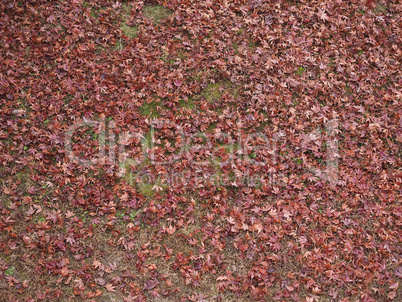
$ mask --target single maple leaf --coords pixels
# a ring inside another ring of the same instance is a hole
[[[69,274],[69,268],[68,270],[67,266],[65,266],[60,270],[60,274],[64,277],[68,276]]]
[[[70,218],[75,216],[74,212],[73,212],[69,210],[67,210],[66,215],[65,213],[66,218]]]
[[[398,288],[399,284],[399,282],[396,282],[392,284],[388,287],[393,290]]]
[[[115,290],[115,286],[109,283],[107,284],[105,285],[107,286],[105,286],[107,290],[108,291],[113,292],[117,292]]]
[[[170,225],[169,226],[166,230],[168,234],[172,235],[176,230],[176,228]]]
[[[252,230],[257,231],[257,233],[260,233],[263,229],[263,227],[261,223],[256,223],[252,225]]]
[[[156,281],[152,280],[149,280],[145,282],[144,287],[144,288],[149,290],[155,288],[155,287],[158,283]]]
[[[100,289],[96,289],[95,292],[95,297],[102,295],[103,293]]]
[[[47,212],[45,215],[47,220],[51,220],[54,223],[56,223],[58,219],[58,216],[56,211],[51,211],[53,212]]]
[[[102,263],[99,261],[95,259],[92,264],[93,265],[95,269],[101,269],[102,267]]]

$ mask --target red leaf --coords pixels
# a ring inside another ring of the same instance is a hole
[[[111,285],[113,284],[108,283],[107,285],[106,283],[106,289],[111,292],[115,292],[115,286]]]
[[[370,8],[370,7],[374,6],[374,0],[366,0],[366,6]]]

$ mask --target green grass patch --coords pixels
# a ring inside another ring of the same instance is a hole
[[[210,166],[214,169],[214,173],[210,178],[214,185],[219,187],[224,185],[224,183],[223,178],[224,174],[220,165],[221,161],[219,158],[215,158],[210,160]]]
[[[164,62],[169,63],[167,64],[172,64],[176,61],[175,60],[171,58],[168,52],[169,51],[163,50],[162,49],[163,53],[160,57],[160,59]]]
[[[335,58],[330,58],[328,65],[329,68],[330,66],[330,68],[335,66],[336,65],[335,62]]]
[[[215,158],[217,159],[210,160],[210,165],[213,169],[213,174],[209,177],[209,181],[215,186],[216,186],[218,191],[222,191],[222,188],[231,189],[231,183],[236,181],[236,176],[234,172],[235,171],[223,171],[221,165],[221,161],[219,158]]]
[[[21,171],[16,173],[15,175],[16,179],[21,180],[23,182],[27,182],[30,178],[30,171],[28,167],[25,171]]]
[[[102,8],[91,8],[90,15],[92,18],[97,19],[98,19],[101,12]],[[88,8],[90,6],[88,2],[84,2],[83,5],[84,8]]]
[[[234,41],[232,45],[234,49],[236,54],[239,54],[239,50],[238,49],[239,47],[237,43],[235,42]]]
[[[306,69],[304,67],[300,66],[299,66],[296,71],[296,75],[297,74],[300,76],[303,74]]]
[[[301,158],[294,158],[293,160],[296,164],[301,165],[303,163],[303,159]]]
[[[217,128],[217,124],[216,123],[212,123],[208,126],[207,131],[208,132],[213,132],[215,128],[216,129]]]
[[[179,59],[183,60],[187,59],[188,56],[187,55],[185,51],[183,50],[179,50],[177,54]]]
[[[352,92],[350,87],[347,83],[344,88],[345,91],[347,95],[351,95],[352,93]]]
[[[204,89],[203,94],[207,101],[211,103],[219,101],[224,92],[227,91],[235,98],[239,97],[238,96],[238,89],[230,82],[219,82],[215,83],[211,83]]]
[[[123,32],[124,35],[132,39],[137,37],[138,30],[136,26],[129,26],[125,23],[120,26],[122,27],[120,27]]]
[[[18,106],[17,110],[18,109],[25,110],[25,113],[27,116],[29,111],[30,113],[30,108],[28,103],[27,102],[25,98],[20,98],[17,100]]]
[[[98,136],[97,132],[96,134],[92,125],[88,125],[90,126],[85,126],[80,129],[81,130],[80,133],[81,134],[80,137],[89,139],[93,141],[96,141],[98,137]]]
[[[121,39],[117,41],[115,46],[114,46],[116,50],[120,51],[124,49],[124,46],[121,40]]]
[[[248,47],[252,50],[254,51],[256,47],[256,43],[251,39],[249,39],[248,43]]]
[[[6,270],[5,271],[5,275],[7,276],[11,276],[15,273],[15,269],[17,269],[13,266],[12,266]]]
[[[90,13],[90,16],[95,19],[97,19],[99,15],[99,12],[97,10],[93,9],[92,9]]]
[[[141,143],[143,152],[146,152],[147,149],[151,149],[153,147],[152,144],[152,138],[154,135],[154,130],[152,127],[151,130],[147,133],[145,134],[143,139],[141,139]]]
[[[179,102],[180,107],[187,109],[192,109],[193,111],[196,107],[194,100],[190,98],[186,99],[188,100],[180,99]]]
[[[120,28],[125,36],[131,39],[136,38],[138,34],[138,28],[135,26],[131,26],[127,25],[127,22],[130,16],[131,8],[129,5],[125,4],[122,5],[123,9],[122,18],[122,22]],[[116,47],[116,48],[120,47],[121,50],[123,48],[122,45],[118,46],[117,44]]]
[[[379,3],[378,2],[375,8],[374,7],[374,12],[377,14],[385,14],[387,12],[387,8],[386,6]]]
[[[133,182],[138,175],[138,174],[132,171],[131,168],[132,167],[140,166],[140,164],[139,164],[132,159],[128,158],[126,160],[119,165],[120,171],[124,170],[122,176],[123,179],[126,180],[127,183],[131,185],[135,185],[134,184]]]
[[[98,54],[102,53],[102,52],[105,48],[99,45],[96,45],[95,48],[95,53]]]
[[[173,65],[177,60],[181,60],[182,61],[188,58],[188,57],[187,53],[183,50],[179,50],[175,55],[171,55],[165,50],[163,50],[163,54],[160,57],[161,60],[171,65]]]
[[[142,115],[146,117],[155,118],[159,117],[160,115],[158,112],[163,106],[161,102],[159,101],[154,100],[148,103],[146,101],[144,104],[139,107],[139,113]]]
[[[144,158],[141,162],[137,162],[132,159],[128,158],[124,162],[120,164],[120,170],[122,174],[122,178],[130,185],[136,188],[144,197],[149,198],[155,197],[156,193],[162,194],[167,187],[167,185],[163,183],[159,177],[155,182],[151,180],[147,177],[139,172],[136,172],[137,168],[145,168],[151,165],[151,162],[147,155],[146,150],[153,147],[152,142],[152,138],[154,133],[152,128],[148,133],[146,133],[141,141],[142,149],[144,153]]]
[[[239,148],[238,144],[230,143],[229,143],[224,139],[222,140],[216,140],[216,144],[220,147],[223,147],[226,153],[231,154],[233,154],[239,150]]]
[[[155,182],[147,182],[143,181],[137,184],[137,188],[140,194],[147,198],[152,198],[156,195],[157,191],[160,195],[167,187],[167,185],[163,184],[160,179],[159,177]]]
[[[156,6],[146,6],[143,8],[143,12],[145,17],[153,20],[155,23],[159,23],[163,20],[167,18],[171,15],[173,14],[173,10],[169,9],[159,5],[154,5]]]
[[[130,218],[133,223],[135,221],[135,217],[139,214],[140,210],[136,210],[138,211],[131,211],[129,215]]]
[[[67,95],[63,97],[64,103],[66,105],[68,104],[73,100],[73,96],[72,96],[68,94]]]
[[[131,167],[139,167],[139,168],[147,166],[151,163],[149,159],[145,159],[142,163],[138,163],[131,159],[127,159],[124,163],[120,164],[120,168],[124,168],[125,170],[124,174],[122,175],[122,179],[126,181],[128,185],[135,187],[139,193],[143,195],[146,198],[153,198],[157,193],[162,194],[167,189],[167,185],[161,181],[159,176],[155,181],[151,180],[147,177],[137,172],[131,170]]]

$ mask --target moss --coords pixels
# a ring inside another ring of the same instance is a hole
[[[145,6],[143,9],[144,16],[153,20],[154,22],[159,23],[164,19],[165,19],[171,15],[172,13],[173,15],[173,10],[169,9],[159,5],[154,5],[156,6]]]

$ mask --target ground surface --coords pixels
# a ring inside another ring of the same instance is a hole
[[[283,301],[401,301],[401,165],[402,121],[401,98],[401,6],[393,1],[181,1],[0,1],[0,293],[2,301]]]

